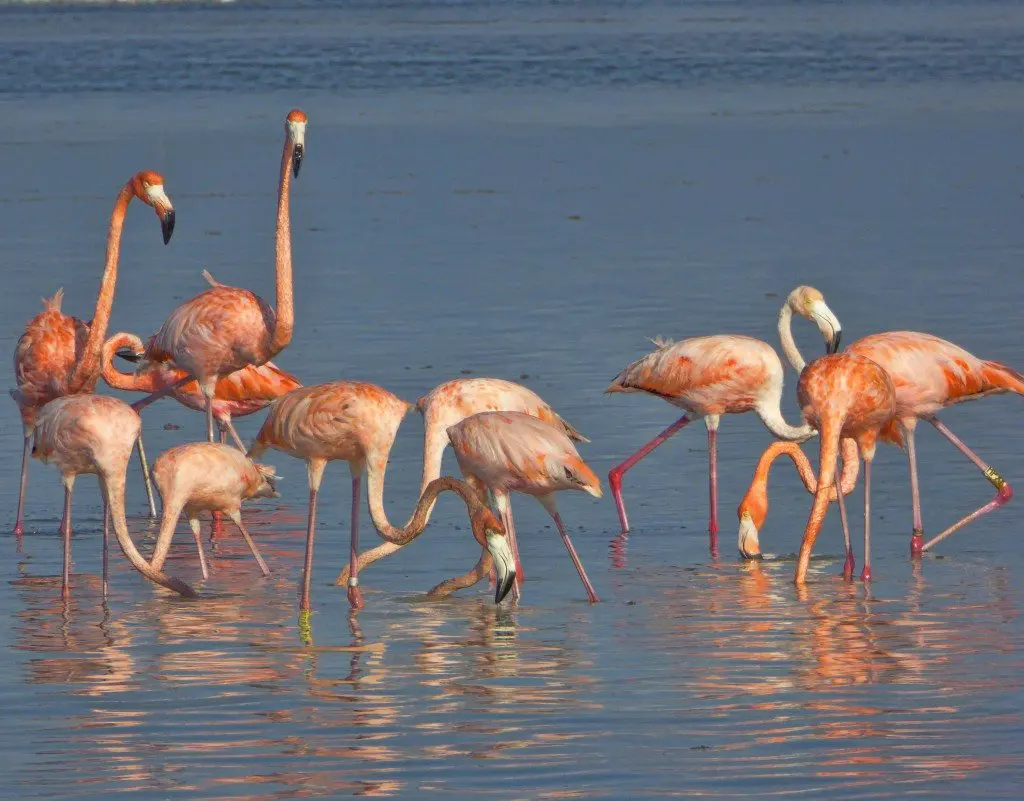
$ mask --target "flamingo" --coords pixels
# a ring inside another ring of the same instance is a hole
[[[876,363],[860,355],[845,352],[820,358],[805,367],[798,382],[797,395],[804,419],[820,432],[818,481],[811,512],[805,529],[794,580],[797,585],[804,584],[813,546],[823,524],[831,492],[836,492],[844,531],[848,562],[851,552],[842,488],[835,486],[837,458],[841,439],[855,439],[860,456],[864,461],[864,566],[861,577],[864,582],[871,580],[870,525],[871,466],[881,428],[891,421],[896,411],[895,389],[887,372]]]
[[[304,138],[308,117],[296,108],[288,114],[285,124],[286,133],[280,171],[276,229],[276,312],[263,300],[249,291],[213,282],[213,286],[176,308],[146,345],[145,357],[148,362],[172,362],[188,374],[178,382],[182,385],[196,379],[205,400],[208,441],[214,440],[213,405],[218,380],[248,365],[260,366],[270,360],[288,346],[292,339],[294,320],[289,202],[291,175],[298,176],[304,152]],[[138,402],[137,407],[145,405],[173,389],[173,385]]]
[[[310,586],[318,493],[328,461],[343,460],[349,462],[352,484],[350,563],[352,572],[348,581],[347,597],[352,607],[361,608],[364,604],[358,581],[359,501],[362,473],[366,469],[368,501],[372,520],[383,539],[390,541],[407,539],[409,528],[426,525],[426,509],[444,487],[436,488],[431,496],[424,492],[410,522],[400,529],[389,524],[383,505],[383,489],[388,457],[401,422],[412,406],[381,387],[364,382],[339,381],[295,389],[275,401],[249,452],[250,458],[259,458],[269,447],[306,460],[310,493],[305,557],[300,597],[300,613],[310,612]],[[505,536],[502,530],[499,537],[485,537],[497,565],[504,565],[504,555],[500,551]],[[514,569],[500,576],[499,591],[507,583],[515,580]],[[468,507],[473,511],[469,500],[463,495]]]
[[[112,518],[116,537],[124,554],[138,571],[152,581],[187,597],[196,597],[196,593],[189,585],[154,568],[138,552],[128,532],[124,504],[127,465],[141,429],[141,418],[130,406],[115,398],[90,394],[76,394],[52,400],[38,412],[35,421],[33,456],[43,462],[54,465],[61,471],[65,492],[63,536],[64,542],[62,597],[67,598],[69,591],[71,541],[71,507],[73,486],[78,475],[88,473],[97,474],[104,499],[104,534],[103,539],[104,595],[106,591],[108,528]]]
[[[14,365],[17,389],[10,393],[19,407],[24,433],[24,444],[14,534],[22,535],[28,463],[36,418],[41,408],[56,397],[93,392],[100,375],[100,353],[109,321],[116,288],[122,230],[128,206],[135,197],[153,208],[160,220],[164,244],[169,242],[174,229],[175,216],[173,206],[165,191],[163,176],[151,171],[140,171],[130,178],[118,193],[110,218],[106,250],[106,260],[92,321],[88,323],[62,312],[63,288],[44,301],[44,310],[29,321],[15,348]],[[141,437],[137,443],[144,460]]]
[[[449,443],[447,429],[475,413],[487,411],[514,411],[529,414],[563,428],[567,436],[574,441],[590,441],[556,413],[552,407],[530,389],[510,381],[496,378],[475,377],[453,379],[439,385],[417,401],[416,408],[424,417],[424,451],[420,491],[422,495],[429,483],[440,476],[444,452]],[[399,550],[403,545],[396,542],[385,542],[366,552],[370,564]],[[347,584],[350,566],[345,566],[336,580],[337,585]],[[512,512],[509,506],[498,510],[512,522]],[[517,565],[516,582],[521,583],[524,577],[520,565]],[[435,505],[431,503],[427,510],[427,522]]]
[[[982,360],[955,344],[927,333],[897,331],[869,335],[851,344],[846,350],[877,362],[890,375],[896,392],[896,416],[881,432],[881,440],[905,448],[909,460],[913,521],[910,553],[915,556],[930,549],[960,528],[1007,503],[1014,495],[1011,485],[961,441],[937,416],[938,411],[951,405],[978,399],[987,395],[1011,392],[1024,395],[1024,376],[1000,362]],[[915,442],[915,429],[919,418],[929,422],[976,466],[997,491],[994,499],[952,525],[925,543],[923,537]],[[758,549],[757,534],[764,519],[743,521],[741,505],[741,526],[746,528],[746,540],[752,551]],[[767,504],[767,487],[762,491]]]
[[[154,463],[153,473],[163,504],[163,510],[160,528],[150,565],[155,569],[161,569],[168,553],[177,523],[184,509],[196,542],[203,578],[207,579],[209,574],[200,536],[198,512],[206,510],[224,513],[234,522],[265,576],[271,573],[242,520],[239,507],[244,499],[277,497],[274,468],[252,462],[241,450],[221,444],[202,442],[178,446],[163,453]]]
[[[622,476],[645,457],[695,419],[703,418],[708,432],[709,476],[709,537],[712,553],[717,549],[717,430],[722,415],[743,413],[753,410],[772,433],[780,439],[802,441],[815,434],[809,425],[791,426],[782,418],[781,405],[784,370],[776,351],[767,342],[740,335],[714,335],[676,341],[655,339],[657,350],[626,367],[605,390],[606,394],[622,392],[649,392],[684,410],[685,414],[628,458],[609,472],[609,482],[616,505],[623,536],[629,533],[629,525],[622,494]],[[791,321],[794,313],[813,321],[826,340],[828,354],[838,350],[842,327],[818,290],[801,285],[790,293],[779,314],[778,329],[785,355],[798,374],[806,363],[792,338]]]
[[[482,412],[467,418],[447,430],[461,470],[470,482],[487,488],[495,497],[510,539],[518,572],[520,561],[514,525],[509,512],[508,493],[516,491],[535,496],[553,519],[571,559],[583,583],[591,604],[599,600],[570,539],[557,509],[554,493],[561,490],[581,490],[599,499],[602,495],[600,480],[583,461],[563,428],[521,412]]]

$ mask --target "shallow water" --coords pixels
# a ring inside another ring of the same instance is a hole
[[[600,476],[676,417],[661,400],[600,394],[613,374],[650,347],[644,338],[736,331],[775,341],[774,317],[785,293],[801,282],[820,287],[844,324],[844,341],[892,328],[933,331],[984,357],[1022,366],[1016,329],[1022,295],[1021,14],[1011,3],[692,3],[676,4],[460,3],[0,7],[0,99],[0,227],[6,284],[0,299],[0,359],[6,361],[38,298],[65,286],[65,311],[89,318],[102,262],[106,220],[117,186],[138,168],[164,172],[179,226],[165,249],[149,211],[130,209],[111,331],[153,332],[174,305],[203,288],[199,270],[272,298],[272,224],[282,116],[296,104],[310,114],[307,156],[292,204],[298,327],[293,345],[276,361],[308,383],[344,377],[375,381],[410,401],[463,372],[516,379],[536,390],[593,441],[579,451]],[[344,465],[331,466],[321,503],[310,632],[295,621],[306,502],[304,465],[277,453],[267,458],[284,476],[280,501],[255,503],[244,512],[274,574],[265,580],[231,531],[218,542],[205,584],[183,525],[167,569],[202,588],[201,602],[179,601],[143,582],[117,555],[107,606],[100,599],[99,493],[87,477],[76,490],[73,599],[59,602],[61,488],[54,470],[32,463],[26,537],[2,539],[0,697],[5,715],[0,761],[6,792],[25,799],[134,793],[154,797],[265,798],[360,795],[509,798],[817,795],[1017,798],[1022,756],[1021,506],[1012,504],[954,536],[916,566],[906,557],[910,515],[905,457],[887,447],[876,458],[872,587],[839,579],[840,530],[832,511],[805,592],[791,585],[795,552],[811,501],[785,463],[774,472],[763,564],[735,559],[735,509],[769,434],[750,416],[725,419],[720,440],[720,556],[708,556],[704,428],[687,429],[627,475],[625,495],[635,532],[623,548],[611,499],[565,494],[558,503],[602,601],[591,607],[542,508],[526,497],[514,499],[527,579],[519,608],[494,607],[485,583],[441,603],[422,593],[476,560],[461,504],[444,497],[421,541],[362,574],[368,607],[354,620],[334,579],[348,550],[348,477]],[[990,498],[989,484],[928,426],[919,435],[925,526],[933,533]],[[1017,398],[997,397],[946,412],[948,426],[1012,481],[1024,475]],[[422,421],[408,417],[388,466],[387,510],[404,521],[418,488]],[[201,417],[165,401],[144,416],[150,455],[203,434]],[[0,514],[13,521],[21,431],[13,404],[0,424]],[[137,474],[129,474],[130,528],[146,549],[153,538]],[[807,355],[821,353],[821,340],[800,321],[796,335]],[[859,555],[860,490],[850,504]],[[263,416],[238,421],[249,438]]]

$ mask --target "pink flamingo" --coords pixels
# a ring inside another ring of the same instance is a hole
[[[477,413],[487,411],[511,411],[525,413],[563,428],[567,436],[574,441],[590,442],[556,413],[552,407],[530,389],[510,381],[494,378],[475,377],[453,379],[439,385],[417,401],[416,408],[425,418],[424,451],[420,491],[421,495],[430,483],[441,475],[444,452],[449,443],[448,428]],[[386,541],[365,553],[370,564],[399,550],[404,544]],[[515,529],[507,496],[494,502],[503,518]],[[349,566],[345,566],[335,581],[337,585],[346,585],[349,574]],[[524,577],[519,564],[516,574],[516,583],[521,583]],[[427,509],[427,522],[433,510],[433,502]]]
[[[909,463],[913,517],[911,555],[919,555],[969,523],[1007,503],[1014,495],[1010,484],[962,442],[936,415],[939,410],[951,405],[977,399],[989,395],[1010,392],[1024,395],[1024,376],[1001,363],[982,360],[955,344],[926,333],[899,331],[870,335],[851,344],[846,351],[870,359],[881,366],[891,377],[896,393],[896,416],[881,430],[880,439],[906,449]],[[995,498],[924,543],[915,444],[915,428],[919,418],[929,422],[976,466],[996,489]],[[765,518],[744,520],[741,504],[741,530],[751,552],[759,550],[757,534]],[[767,486],[755,493],[762,494],[767,507]]]
[[[561,490],[581,490],[599,499],[602,495],[600,481],[580,457],[564,428],[519,412],[483,412],[469,417],[448,429],[448,434],[462,472],[473,485],[485,487],[493,494],[503,515],[503,522],[510,539],[518,573],[520,561],[514,525],[508,510],[508,493],[517,491],[534,496],[551,516],[592,603],[599,600],[570,539],[557,509],[554,493]]]
[[[107,241],[105,265],[92,321],[88,323],[61,312],[63,290],[59,289],[52,298],[44,301],[44,310],[29,321],[15,348],[14,365],[17,389],[11,393],[19,408],[24,431],[24,443],[16,518],[14,533],[20,536],[22,532],[29,457],[36,417],[40,409],[55,398],[93,391],[100,376],[100,353],[109,321],[115,295],[122,231],[128,205],[136,197],[154,209],[161,223],[164,244],[168,243],[173,232],[175,219],[173,206],[164,189],[164,178],[153,171],[139,171],[123,186],[117,196],[110,218]]]
[[[365,468],[368,479],[367,491],[371,517],[382,538],[389,541],[405,541],[411,528],[425,526],[427,508],[445,486],[439,484],[431,494],[423,493],[410,521],[400,529],[389,524],[383,505],[383,489],[388,457],[401,422],[412,406],[381,387],[363,382],[339,381],[295,389],[275,401],[249,452],[250,458],[259,458],[269,447],[306,460],[310,494],[305,556],[300,599],[300,612],[310,612],[310,586],[318,493],[328,461],[343,460],[348,462],[352,478],[350,573],[347,593],[350,604],[357,609],[364,605],[358,581],[359,501],[362,474]],[[505,539],[503,530],[500,537],[486,538],[497,565],[505,559],[499,552]],[[500,578],[498,590],[516,579],[513,569]]]
[[[71,514],[72,492],[76,477],[83,473],[97,474],[104,499],[104,534],[103,538],[104,592],[106,593],[108,528],[111,519],[121,549],[134,567],[152,581],[187,597],[196,597],[196,593],[189,585],[154,568],[138,552],[128,532],[124,504],[127,465],[141,429],[141,420],[137,412],[121,401],[114,398],[89,394],[77,394],[52,400],[39,411],[35,421],[33,456],[43,462],[55,465],[61,472],[65,489],[62,597],[68,596],[71,558]]]
[[[896,411],[895,390],[887,372],[874,362],[862,356],[846,352],[820,358],[806,366],[799,379],[797,395],[804,419],[820,431],[819,458],[819,473],[814,500],[802,542],[794,582],[799,585],[804,584],[814,543],[822,526],[832,492],[838,499],[849,559],[849,532],[841,486],[836,486],[837,460],[841,439],[850,438],[856,441],[860,456],[864,461],[864,566],[861,577],[865,581],[871,580],[870,522],[871,466],[880,431],[892,418]]]
[[[622,495],[622,477],[627,471],[693,420],[703,418],[708,431],[709,475],[709,536],[712,553],[717,550],[717,431],[721,415],[754,411],[776,437],[800,442],[815,434],[808,425],[792,427],[782,418],[781,405],[784,370],[776,351],[766,342],[741,335],[719,335],[692,338],[677,342],[654,340],[658,350],[626,367],[604,392],[609,393],[641,391],[656,395],[685,411],[684,415],[632,455],[609,472],[609,479],[623,534],[629,534],[629,526]],[[791,321],[794,313],[813,321],[826,339],[828,353],[838,350],[842,327],[818,290],[802,285],[791,292],[779,314],[778,329],[785,355],[798,374],[806,363],[792,338]]]
[[[278,354],[292,341],[294,320],[289,202],[291,174],[297,178],[304,151],[304,140],[307,118],[303,112],[297,109],[290,112],[285,123],[286,134],[280,172],[276,230],[276,312],[264,300],[247,290],[217,284],[176,308],[147,344],[145,356],[148,362],[172,362],[188,374],[178,382],[186,385],[194,376],[205,399],[208,441],[214,440],[213,405],[218,380],[249,365],[261,366]],[[173,390],[173,385],[136,403],[140,407]]]
[[[154,463],[153,473],[163,504],[161,524],[151,562],[153,569],[161,569],[167,556],[178,520],[184,509],[195,539],[204,580],[209,576],[207,563],[201,541],[198,513],[204,511],[224,513],[234,522],[265,576],[271,573],[241,518],[241,501],[255,498],[277,497],[274,468],[252,462],[242,451],[222,444],[203,442],[178,446],[163,453]]]

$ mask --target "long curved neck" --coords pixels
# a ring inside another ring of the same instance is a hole
[[[291,175],[291,167],[293,144],[290,137],[286,136],[282,157],[277,211],[275,245],[276,299],[275,326],[272,337],[271,350],[275,355],[291,343],[294,325],[293,285],[289,204]]]
[[[420,493],[424,492],[429,484],[441,475],[444,451],[449,442],[447,432],[427,418],[425,425],[423,459],[421,476]],[[436,499],[430,503],[427,512],[428,521]]]
[[[815,429],[805,421],[799,426],[792,426],[783,418],[781,408],[781,385],[777,396],[769,399],[757,406],[755,410],[762,421],[775,437],[782,440],[797,442],[802,442],[815,435]]]
[[[99,292],[84,351],[71,379],[72,392],[78,392],[91,387],[99,377],[101,352],[110,318],[115,295],[122,230],[127,208],[134,194],[130,180],[118,194],[111,215],[108,230],[105,265]]]
[[[842,424],[841,420],[823,420],[819,450],[819,472],[817,488],[812,507],[805,530],[799,554],[795,582],[800,585],[804,582],[814,544],[821,530],[830,501],[829,490],[834,483],[840,435]]]
[[[122,372],[115,367],[115,359],[118,349],[136,344],[138,339],[129,334],[115,334],[103,344],[101,356],[102,377],[111,388],[126,391],[145,392],[149,393],[157,391],[158,387],[152,371],[145,371],[141,373],[130,373]]]
[[[807,364],[796,345],[791,329],[792,319],[792,311],[787,301],[781,308],[778,319],[778,332],[784,354],[787,360],[797,373],[801,373]]]

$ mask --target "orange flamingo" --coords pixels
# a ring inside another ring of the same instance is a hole
[[[740,335],[717,335],[674,341],[653,340],[657,350],[626,367],[606,389],[606,393],[645,392],[655,395],[684,410],[686,414],[609,472],[609,482],[616,505],[623,536],[629,533],[629,525],[622,494],[622,478],[625,473],[693,420],[703,418],[708,431],[709,477],[709,536],[712,553],[717,551],[717,430],[722,415],[754,411],[773,434],[780,439],[802,441],[815,434],[808,425],[791,426],[782,418],[781,405],[784,371],[776,351],[767,342]],[[813,321],[825,337],[828,354],[838,350],[842,327],[818,290],[801,285],[790,293],[779,314],[778,329],[785,355],[798,374],[804,368],[805,362],[792,337],[791,322],[794,313]]]
[[[299,610],[307,614],[310,609],[310,586],[318,493],[328,461],[343,460],[349,463],[352,479],[350,574],[347,593],[350,604],[357,609],[364,605],[358,582],[359,501],[362,474],[365,468],[368,480],[368,502],[373,523],[384,540],[400,542],[408,537],[409,528],[426,525],[426,509],[443,489],[457,489],[432,482],[432,494],[423,493],[409,523],[400,529],[389,524],[383,505],[383,489],[388,457],[401,422],[412,406],[381,387],[363,382],[339,381],[293,390],[275,401],[249,452],[250,458],[259,458],[269,447],[306,460],[310,494],[305,556]],[[504,564],[504,556],[498,553],[505,539],[503,531],[491,526],[500,536],[485,538],[497,565]],[[499,591],[516,577],[512,569],[500,577]],[[472,514],[474,510],[467,496],[460,492]]]
[[[799,379],[797,395],[804,419],[820,432],[818,481],[813,504],[803,538],[794,581],[799,585],[804,584],[814,543],[822,527],[831,492],[836,491],[846,540],[849,544],[849,533],[841,487],[835,486],[840,439],[851,438],[856,441],[860,456],[864,461],[864,566],[861,577],[865,582],[871,580],[870,525],[871,466],[880,431],[893,417],[896,411],[894,387],[888,373],[875,362],[856,354],[843,353],[819,358],[805,367]]]
[[[554,493],[561,490],[580,490],[600,499],[602,492],[599,479],[580,457],[564,428],[520,412],[484,412],[472,416],[448,428],[448,434],[461,469],[467,480],[492,492],[502,513],[504,526],[509,535],[518,573],[520,561],[515,528],[509,512],[508,493],[517,491],[534,496],[551,516],[592,603],[599,600],[570,539],[557,509]]]
[[[108,530],[111,518],[120,547],[133,566],[147,578],[186,597],[195,597],[196,593],[189,585],[152,567],[138,552],[128,532],[124,504],[127,465],[141,429],[141,418],[132,408],[118,399],[90,394],[78,394],[55,399],[38,411],[35,421],[33,456],[43,462],[54,465],[61,471],[65,492],[63,535],[64,547],[62,597],[68,596],[71,558],[71,514],[72,492],[76,477],[83,473],[97,474],[104,499],[104,535],[103,539],[104,591],[106,587]]]
[[[851,344],[846,351],[871,359],[889,373],[896,392],[896,416],[881,432],[881,440],[906,448],[909,463],[913,516],[911,555],[919,555],[969,523],[1007,503],[1013,496],[1012,487],[1001,475],[973,452],[938,419],[937,412],[948,406],[977,399],[989,395],[1010,392],[1024,395],[1024,376],[1001,363],[982,360],[955,344],[926,333],[899,331],[870,335]],[[919,418],[929,422],[974,464],[997,490],[995,498],[924,543],[915,444],[915,428]],[[741,528],[746,527],[746,541],[757,548],[757,532],[764,520],[743,519],[744,506],[740,504]],[[767,486],[757,491],[767,504]]]
[[[100,375],[100,353],[109,321],[115,295],[122,231],[128,205],[136,197],[154,209],[161,223],[164,244],[168,243],[173,232],[175,219],[173,206],[164,189],[164,178],[153,171],[139,171],[123,186],[117,196],[110,218],[107,241],[105,265],[92,321],[88,323],[61,312],[63,290],[59,289],[52,298],[44,301],[44,310],[29,321],[15,348],[14,365],[17,388],[11,394],[18,405],[24,430],[24,445],[14,534],[22,535],[29,457],[36,417],[41,407],[57,397],[93,392]]]
[[[475,378],[458,378],[442,383],[417,401],[416,408],[424,417],[424,451],[420,492],[424,492],[428,484],[440,476],[444,452],[449,443],[448,428],[477,413],[487,411],[514,411],[528,414],[563,428],[567,436],[574,441],[590,442],[556,413],[552,407],[531,390],[521,385],[503,379],[479,377]],[[386,541],[363,554],[370,564],[399,550],[404,545]],[[347,565],[335,580],[337,585],[347,584],[349,569]],[[513,528],[511,507],[498,509]],[[516,581],[521,584],[523,577],[520,564],[517,568]],[[433,502],[427,509],[427,522],[433,510]]]
[[[214,440],[213,405],[218,380],[248,365],[262,365],[278,354],[292,341],[294,321],[289,196],[292,173],[297,179],[304,151],[304,140],[307,118],[303,112],[297,109],[290,112],[285,123],[286,134],[280,172],[276,230],[276,312],[263,300],[248,290],[230,287],[214,282],[214,286],[181,305],[171,313],[161,328],[147,343],[145,356],[148,362],[172,362],[188,374],[178,382],[183,385],[195,378],[205,399],[208,441]],[[172,385],[135,404],[138,409],[172,390]]]
[[[200,536],[199,511],[223,512],[234,522],[265,576],[271,573],[242,520],[240,512],[241,501],[255,498],[277,497],[274,468],[252,462],[242,451],[222,444],[203,442],[178,446],[163,453],[153,464],[153,477],[159,490],[163,505],[161,524],[151,562],[153,568],[160,571],[167,556],[178,520],[184,509],[196,542],[203,578],[207,579],[209,574]]]

